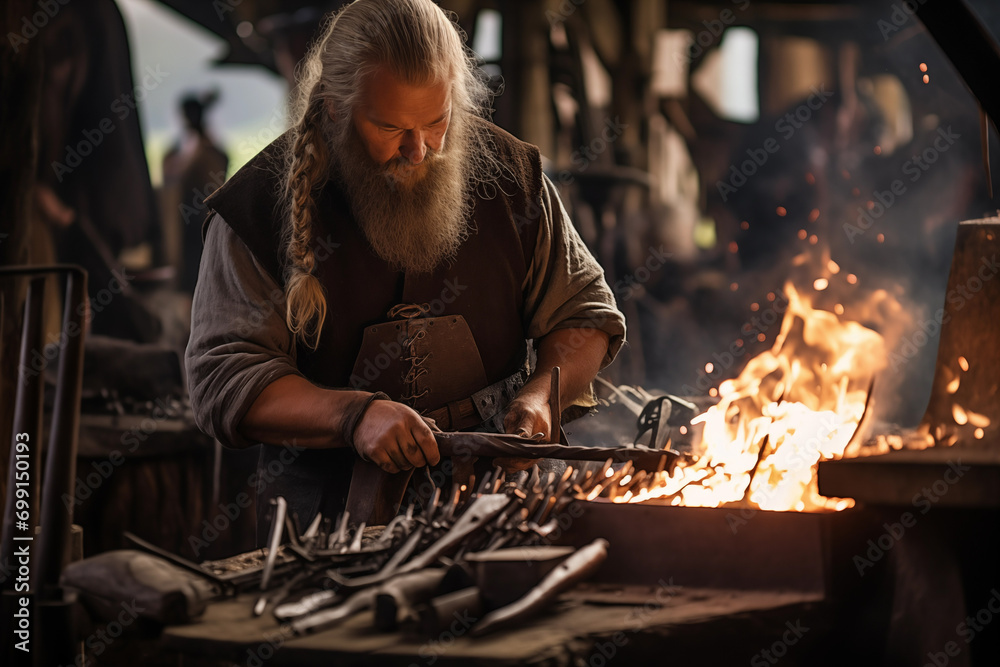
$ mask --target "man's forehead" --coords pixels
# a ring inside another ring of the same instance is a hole
[[[448,114],[451,104],[451,87],[449,81],[441,81],[418,85],[409,83],[398,77],[387,68],[379,67],[367,78],[362,86],[359,105],[369,120],[377,124],[405,127],[430,124],[441,119]]]

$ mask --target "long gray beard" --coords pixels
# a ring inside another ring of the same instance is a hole
[[[443,151],[426,153],[427,165],[422,178],[414,183],[398,180],[392,163],[387,166],[376,164],[371,158],[351,124],[331,138],[333,171],[345,188],[354,216],[375,253],[396,269],[411,273],[429,273],[443,263],[453,260],[459,248],[468,237],[472,203],[469,176],[463,167],[470,153],[470,125],[456,114],[448,130]]]

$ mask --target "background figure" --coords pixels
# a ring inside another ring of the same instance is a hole
[[[92,310],[91,333],[144,342],[156,341],[163,330],[159,318],[142,303],[132,283],[138,278],[131,267],[126,271],[121,259],[123,252],[145,245],[155,255],[159,223],[140,130],[138,102],[168,74],[150,69],[133,80],[127,35],[117,4],[109,0],[85,0],[63,7],[42,32],[45,61],[42,82],[38,140],[39,154],[34,191],[35,217],[30,232],[31,260],[34,264],[56,261],[79,264],[89,272],[88,289],[91,301],[98,303]],[[50,322],[58,322],[59,305],[52,303]]]
[[[205,126],[205,114],[219,99],[219,91],[213,90],[201,95],[189,94],[182,98],[180,108],[184,123],[183,137],[164,157],[163,170],[165,244],[173,265],[179,266],[179,289],[190,294],[195,288],[202,250],[201,227],[205,213],[204,198],[224,183],[228,166],[228,157],[209,135]]]

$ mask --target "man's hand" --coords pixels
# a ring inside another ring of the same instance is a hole
[[[552,418],[549,403],[551,384],[551,371],[534,374],[508,406],[508,411],[504,419],[504,429],[506,433],[527,437],[538,437],[539,442],[549,442],[553,431]],[[535,459],[517,458],[497,458],[494,462],[509,473],[526,469],[535,463]]]
[[[542,434],[538,439],[542,442],[550,442],[550,437],[553,417],[550,410],[549,402],[551,386],[551,372],[535,373],[508,405],[508,411],[504,419],[504,429],[506,433],[527,437],[531,437]]]
[[[404,404],[386,400],[375,400],[368,407],[357,426],[353,438],[356,451],[361,457],[374,463],[388,473],[393,473],[439,463],[440,456],[435,438],[429,425],[412,409]]]

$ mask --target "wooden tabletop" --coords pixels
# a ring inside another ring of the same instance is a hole
[[[657,637],[691,633],[687,629],[706,621],[744,617],[759,620],[772,611],[776,619],[791,618],[790,609],[810,608],[821,602],[821,596],[811,593],[766,592],[676,588],[671,585],[655,587],[610,587],[591,584],[579,587],[563,597],[557,605],[518,628],[478,638],[467,637],[468,623],[457,617],[450,630],[432,638],[374,631],[372,611],[360,613],[339,626],[313,635],[294,638],[288,626],[280,626],[268,610],[262,618],[251,617],[252,594],[212,603],[198,623],[167,628],[161,638],[164,648],[188,655],[232,660],[242,664],[295,665],[299,666],[357,664],[398,665],[518,665],[560,662],[568,657],[593,656],[596,646],[617,652],[637,647],[636,637],[653,634]]]

